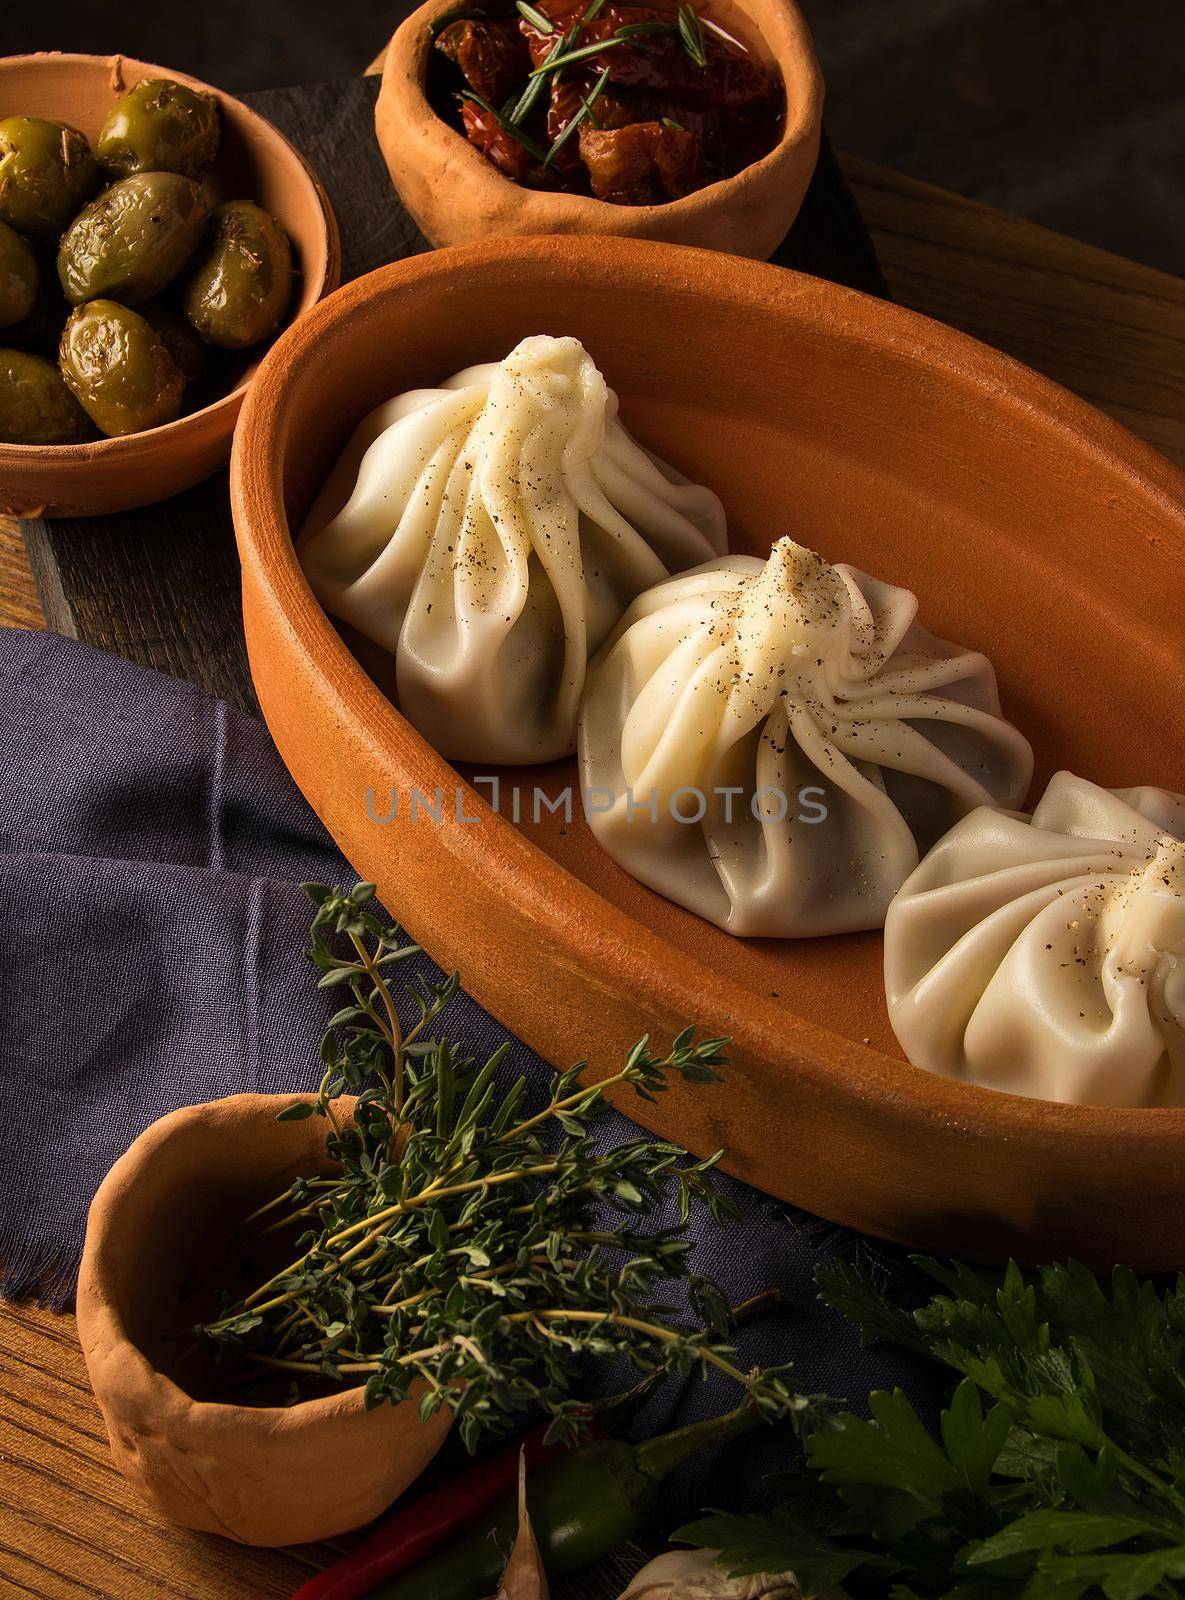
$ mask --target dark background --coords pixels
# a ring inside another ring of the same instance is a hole
[[[1185,0],[804,0],[828,82],[828,122],[836,146],[1174,272],[1185,275]],[[176,67],[235,91],[325,79],[361,72],[409,6],[372,0],[186,0],[0,0],[0,54],[50,48],[123,53]]]

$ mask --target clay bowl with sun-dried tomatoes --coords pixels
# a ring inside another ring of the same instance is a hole
[[[492,0],[464,11],[455,0],[428,0],[399,27],[387,51],[375,118],[379,142],[399,195],[429,241],[440,247],[498,235],[582,233],[642,237],[765,259],[778,247],[798,213],[817,161],[824,85],[806,24],[794,0],[659,0],[644,5],[626,0],[539,0],[538,5]]]

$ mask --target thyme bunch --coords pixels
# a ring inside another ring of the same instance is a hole
[[[738,1215],[710,1178],[720,1155],[694,1162],[674,1143],[641,1137],[603,1150],[592,1133],[610,1087],[626,1086],[653,1102],[673,1077],[694,1085],[718,1083],[726,1039],[695,1040],[689,1027],[661,1054],[642,1038],[615,1075],[587,1084],[583,1062],[555,1078],[546,1105],[532,1111],[525,1076],[504,1089],[498,1075],[508,1044],[481,1064],[430,1031],[458,989],[458,975],[406,988],[417,1016],[404,1032],[391,985],[393,969],[417,950],[372,909],[373,885],[359,884],[350,891],[306,885],[315,906],[310,954],[322,987],[344,989],[350,998],[332,1019],[320,1046],[324,1072],[317,1094],[286,1107],[282,1117],[326,1119],[329,1175],[302,1177],[246,1220],[248,1235],[293,1234],[294,1258],[199,1331],[219,1349],[300,1380],[363,1383],[368,1407],[418,1394],[422,1417],[449,1406],[468,1447],[531,1407],[550,1414],[554,1436],[579,1437],[587,1412],[571,1395],[585,1357],[626,1360],[641,1375],[719,1370],[739,1385],[762,1415],[805,1421],[815,1405],[790,1387],[786,1369],[742,1371],[728,1340],[732,1317],[715,1283],[690,1269],[686,1227],[693,1208],[702,1207],[719,1226]],[[647,1215],[674,1194],[679,1222],[665,1229],[646,1226]],[[676,1280],[686,1289],[684,1311],[663,1297]],[[338,1102],[356,1095],[351,1112]]]

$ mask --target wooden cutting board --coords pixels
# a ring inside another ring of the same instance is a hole
[[[240,708],[256,709],[242,638],[238,568],[224,471],[192,490],[162,504],[107,517],[26,522],[25,538],[49,628],[193,682]],[[248,103],[276,124],[305,155],[325,184],[338,219],[344,250],[343,281],[429,247],[395,195],[372,132],[377,78],[363,78],[244,96]],[[774,259],[781,264],[882,296],[888,293],[871,241],[826,138],[819,165],[798,220]]]

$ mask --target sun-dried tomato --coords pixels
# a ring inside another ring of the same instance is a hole
[[[470,88],[493,105],[501,105],[510,95],[518,93],[530,68],[530,55],[522,35],[513,18],[500,18],[487,20],[459,20],[449,24],[439,33],[435,41],[436,47],[458,66]]]
[[[649,121],[615,129],[595,129],[583,124],[580,133],[580,154],[588,170],[594,197],[618,204],[654,204],[676,199],[694,191],[700,184],[700,153],[697,139],[688,131]]]

